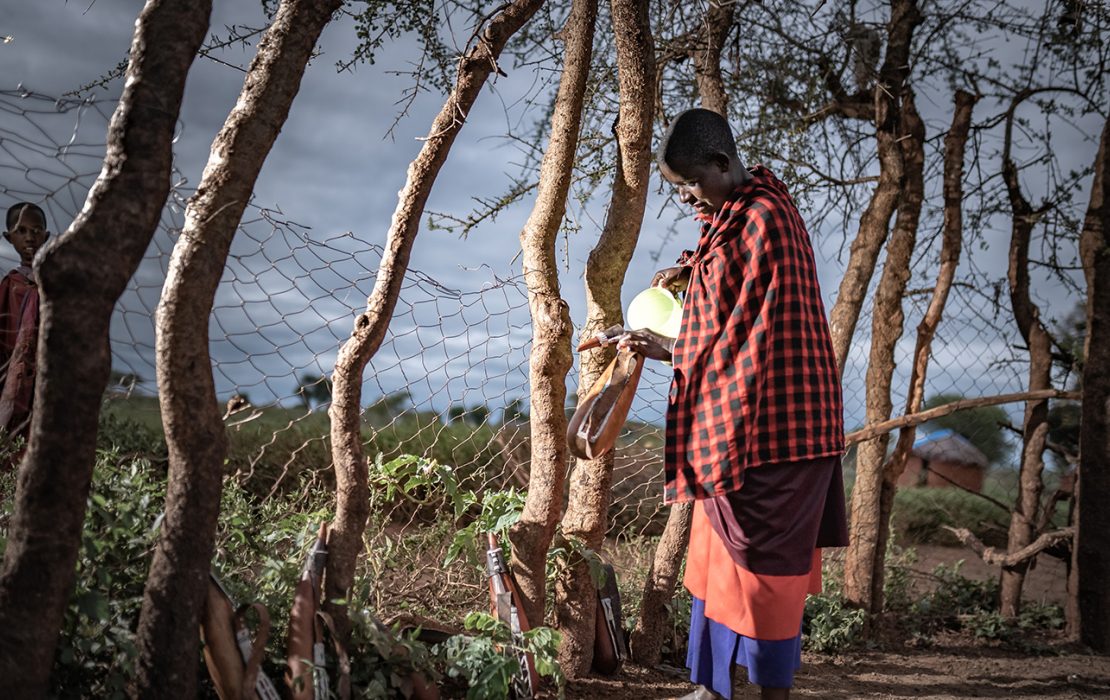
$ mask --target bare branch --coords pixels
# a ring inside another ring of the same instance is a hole
[[[914,426],[963,410],[974,408],[1026,401],[1059,400],[1081,401],[1082,393],[1077,391],[1064,391],[1051,389],[1047,390],[1020,392],[961,400],[916,413],[905,415],[851,432],[846,435],[846,445],[850,446],[857,443],[872,439],[878,435],[905,427]]]
[[[1004,568],[1011,568],[1028,562],[1047,549],[1074,538],[1075,532],[1075,527],[1067,527],[1040,535],[1036,540],[1019,550],[1011,553],[994,547],[987,547],[968,529],[943,526],[966,546],[978,555],[987,564]]]

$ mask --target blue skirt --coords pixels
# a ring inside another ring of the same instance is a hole
[[[794,674],[801,666],[801,634],[794,638],[774,641],[759,640],[741,635],[725,626],[705,617],[705,602],[695,597],[692,602],[687,665],[691,672],[691,680],[696,684],[705,686],[726,698],[731,698],[735,665],[745,666],[750,682],[762,687],[777,688],[789,688],[793,686]]]

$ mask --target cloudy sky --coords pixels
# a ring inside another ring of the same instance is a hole
[[[257,403],[290,399],[302,374],[327,372],[369,290],[407,164],[417,152],[442,97],[422,93],[390,135],[408,79],[402,74],[416,57],[415,43],[404,38],[381,53],[379,64],[339,73],[335,63],[349,58],[356,44],[353,22],[344,17],[324,30],[321,55],[309,67],[296,103],[255,188],[255,205],[235,244],[211,328],[216,376],[222,397],[240,390]],[[366,399],[407,387],[420,403],[441,410],[451,403],[488,404],[495,409],[526,393],[526,346],[530,333],[523,289],[519,284],[518,235],[531,203],[527,201],[474,230],[467,239],[425,227],[416,242],[409,281],[387,342],[368,371]],[[55,99],[104,75],[124,59],[141,3],[134,0],[0,0],[0,36],[10,36],[0,53],[0,206],[57,192],[49,201],[52,229],[63,231],[98,169],[99,152],[119,81],[88,93],[99,102],[81,105],[21,96],[19,89]],[[199,58],[190,72],[176,148],[179,196],[167,208],[165,223],[120,307],[112,332],[117,368],[152,380],[153,312],[184,196],[199,180],[210,143],[237,97],[243,73],[220,62]],[[428,209],[464,217],[477,197],[498,196],[508,187],[520,156],[502,136],[526,122],[551,73],[519,66],[484,90],[437,182]],[[1013,389],[1021,368],[996,364],[1012,354],[1012,340],[986,328],[984,296],[975,290],[963,290],[950,303],[952,321],[941,329],[931,390],[973,395]],[[659,260],[670,260],[697,238],[696,226],[681,229],[685,239],[663,239],[674,212],[664,210],[665,196],[654,194],[624,290],[626,302],[647,283]],[[579,212],[581,230],[566,241],[563,287],[577,325],[584,319],[583,264],[599,231],[604,212],[598,205]],[[810,220],[827,303],[831,306],[843,267],[842,242],[855,223]],[[1054,145],[1080,169],[1091,156],[1100,124],[1090,120],[1060,131]],[[846,378],[848,423],[860,423],[868,332],[862,328]],[[257,1],[216,1],[211,31],[225,35],[224,25],[260,25],[265,21]],[[1004,276],[1006,229],[969,254],[988,278]],[[634,410],[645,420],[659,420],[666,374],[652,372]],[[1076,301],[1068,291],[1045,282],[1037,288],[1051,315],[1062,317]],[[934,135],[947,127],[949,103],[925,95],[920,106]],[[245,66],[251,58],[248,48],[220,52],[220,61]],[[899,351],[904,368],[914,340],[909,332]],[[910,312],[906,328],[917,325],[920,302]],[[1027,185],[1034,194],[1042,183],[1027,173]],[[1022,61],[1022,47],[1002,47]]]

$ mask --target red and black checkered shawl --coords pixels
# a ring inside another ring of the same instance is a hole
[[[771,463],[801,460],[842,453],[844,445],[841,389],[811,244],[800,215],[784,184],[763,166],[752,168],[753,178],[736,189],[722,209],[704,223],[696,251],[685,253],[679,263],[692,267],[680,334],[673,352],[674,376],[670,392],[666,427],[665,499],[667,503],[712,497],[741,489],[745,469]]]

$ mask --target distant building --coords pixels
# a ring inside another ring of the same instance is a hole
[[[915,486],[946,487],[957,485],[974,492],[981,492],[989,462],[988,458],[976,446],[963,436],[949,429],[942,429],[922,434],[916,439],[905,469],[898,482],[899,487]]]

